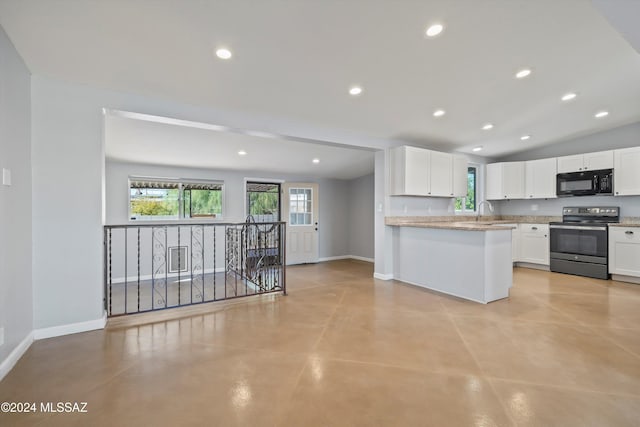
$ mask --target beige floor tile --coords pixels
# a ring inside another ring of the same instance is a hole
[[[475,376],[461,376],[426,373],[390,367],[379,367],[362,364],[329,360],[318,360],[315,365],[309,363],[304,371],[291,403],[279,425],[284,426],[483,426],[507,426],[511,424],[498,400],[485,380]]]
[[[588,325],[638,329],[640,332],[640,302],[638,299],[621,296],[607,295],[608,296],[579,294],[549,294],[543,299],[552,306],[563,313],[575,318],[578,322]]]
[[[593,329],[602,336],[609,339],[618,345],[632,352],[640,358],[640,332],[636,329],[607,328],[603,327],[594,327]]]
[[[529,292],[546,294],[555,293],[586,294],[607,295],[610,293],[609,286],[611,282],[603,280],[572,275],[563,274],[524,268],[514,268],[514,282],[518,288]]]
[[[454,316],[476,316],[488,319],[506,319],[523,320],[539,322],[575,323],[574,319],[564,314],[547,303],[543,299],[537,298],[535,294],[523,290],[519,287],[512,287],[510,291],[510,297],[484,305],[453,297],[447,297],[442,299],[442,304],[449,313]]]
[[[522,427],[601,427],[605,426],[628,427],[637,426],[640,419],[640,399],[635,397],[610,395],[606,394],[563,389],[552,387],[523,384],[494,380],[493,384],[498,395],[506,404],[510,416]]]
[[[101,426],[126,425],[181,426],[219,425],[230,426],[369,425],[500,426],[583,426],[637,425],[640,392],[640,286],[520,268],[515,269],[511,297],[484,306],[398,282],[373,279],[372,264],[347,260],[288,268],[289,296],[272,295],[145,314],[112,321],[109,329],[36,341],[0,384],[0,401],[88,401],[89,414],[0,414],[0,426]]]
[[[446,315],[432,313],[428,315],[416,312],[375,310],[358,308],[340,308],[332,319],[317,347],[317,352],[326,357],[406,367],[424,371],[468,373],[475,374],[479,372],[478,367],[465,347],[452,322]]]
[[[456,317],[455,321],[470,350],[480,365],[484,373],[492,377],[579,388],[588,390],[612,393],[640,395],[640,359],[632,354],[616,346],[587,327],[548,323],[521,322],[505,320],[499,321],[474,318]]]
[[[350,282],[342,301],[342,305],[361,308],[388,310],[410,310],[422,313],[431,312],[445,312],[441,303],[442,299],[442,294],[422,288],[401,283],[400,282],[387,282],[379,283],[371,282],[367,283],[357,282]]]

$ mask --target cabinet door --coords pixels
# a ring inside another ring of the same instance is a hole
[[[525,162],[525,198],[556,198],[556,158],[529,161]]]
[[[614,167],[613,150],[605,151],[584,154],[583,170],[591,170],[610,169]]]
[[[512,262],[517,262],[520,258],[519,248],[520,250],[520,237],[518,224],[505,224],[509,226],[515,227],[512,230]]]
[[[520,261],[544,265],[549,265],[549,243],[548,224],[520,224]]]
[[[502,183],[503,179],[502,172],[502,163],[496,163],[492,164],[486,164],[486,199],[491,200],[503,199]]]
[[[640,227],[610,227],[609,234],[609,272],[613,274],[617,274],[640,277]]]
[[[424,196],[428,195],[429,189],[429,150],[412,147],[403,146],[391,149],[389,161],[390,169],[390,195],[409,195]]]
[[[557,173],[561,173],[582,171],[583,167],[584,159],[583,154],[578,154],[580,155],[575,155],[559,157],[557,159]]]
[[[433,151],[430,151],[430,181],[431,187],[428,194],[432,196],[453,197],[453,160],[451,154]]]
[[[468,172],[468,163],[466,158],[462,156],[457,156],[453,155],[453,197],[467,197]]]
[[[625,149],[615,150],[614,155],[614,195],[640,195],[640,147],[634,147]]]
[[[524,162],[508,162],[502,164],[503,166],[502,185],[504,194],[503,198],[510,199],[520,199],[524,198]]]

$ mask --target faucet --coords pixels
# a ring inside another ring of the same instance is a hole
[[[485,204],[487,204],[489,208],[490,212],[494,212],[492,211],[494,210],[492,205],[489,201],[485,200],[478,202],[477,210],[476,221],[479,221],[480,214],[482,205]]]

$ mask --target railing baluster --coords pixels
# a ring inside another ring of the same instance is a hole
[[[137,227],[137,311],[140,312],[140,227]]]
[[[188,224],[174,225],[164,224],[120,226],[104,226],[104,306],[109,317],[159,310],[181,306],[281,291],[286,295],[285,270],[285,233],[284,223],[257,223],[253,220],[244,223],[230,224]],[[178,271],[170,273],[169,256],[169,242],[176,242],[177,238],[178,252],[177,257]],[[225,246],[223,276],[223,283],[219,283],[217,270],[218,244]],[[133,261],[137,270],[131,284],[136,286],[131,297],[137,301],[130,304],[129,291],[129,271]],[[132,250],[129,243],[130,228],[134,228],[135,261],[129,259]],[[190,281],[189,292],[184,302],[181,280]],[[206,241],[211,238],[213,260],[208,262]],[[212,298],[205,295],[208,280],[214,285]],[[151,242],[150,261],[143,247],[147,247],[146,238]],[[142,302],[149,290],[151,300],[149,306]],[[185,240],[182,228],[188,225],[189,235]],[[180,252],[181,245],[191,250],[191,254]],[[220,241],[218,229],[224,230],[224,240]],[[217,284],[224,285],[224,292],[218,293]],[[177,299],[177,304],[169,304],[169,296]],[[177,290],[169,281],[177,279]],[[116,229],[122,229],[122,234],[113,235]],[[174,230],[178,233],[170,238],[168,233]],[[150,263],[151,275],[147,276]],[[187,270],[182,270],[183,262]],[[145,228],[150,234],[144,233]]]
[[[177,281],[178,287],[178,306],[182,305],[181,304],[181,279],[180,275],[181,271],[181,253],[180,240],[181,234],[180,227],[178,224],[177,229],[177,239],[178,267],[178,283]]]
[[[125,281],[124,304],[124,313],[127,314],[128,281],[128,228],[125,228],[124,239],[124,268],[125,274],[124,272]]]

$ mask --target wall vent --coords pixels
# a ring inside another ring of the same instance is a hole
[[[169,273],[186,272],[188,269],[188,246],[180,246],[178,247],[169,247]]]

